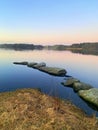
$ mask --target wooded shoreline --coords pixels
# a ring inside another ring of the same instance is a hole
[[[67,50],[72,52],[75,53],[89,54],[98,55],[98,42],[94,42],[96,43],[81,43],[69,45],[49,45],[45,46],[43,45],[37,45],[25,43],[20,43],[6,44],[0,44],[0,48],[4,49],[19,50],[21,51],[26,50],[44,50],[42,49],[48,50],[52,50],[65,51]]]

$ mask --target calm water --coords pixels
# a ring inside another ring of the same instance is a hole
[[[38,71],[38,70],[26,67],[27,66],[15,65],[12,63],[15,61],[28,61],[33,62],[31,61],[38,62],[43,62],[47,63],[47,66],[50,66],[64,68],[66,69],[68,73],[67,74],[79,79],[84,82],[92,85],[97,88],[98,86],[98,56],[89,55],[85,55],[72,53],[68,51],[45,51],[47,50],[39,51],[22,51],[4,50],[0,50],[0,92],[14,90],[18,88],[28,88],[26,87],[33,88],[40,88],[43,92],[48,94],[50,95],[59,96],[60,98],[67,99],[71,100],[74,104],[83,109],[86,113],[91,114],[95,112],[98,117],[98,112],[97,112],[91,108],[80,98],[78,96],[71,88],[63,87],[61,84],[62,81],[64,81],[64,77],[58,77],[52,76],[48,74]]]

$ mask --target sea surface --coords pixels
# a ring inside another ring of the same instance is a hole
[[[72,88],[64,87],[61,83],[61,82],[66,81],[66,77],[59,77],[50,75],[35,69],[30,68],[26,66],[13,64],[13,62],[20,61],[36,62],[41,63],[39,62],[44,62],[48,65],[47,66],[63,68],[67,70],[67,75],[72,76],[78,79],[83,82],[93,85],[96,88],[98,88],[98,56],[92,55],[85,55],[77,53],[73,53],[69,51],[54,51],[42,50],[24,51],[20,51],[8,50],[0,49],[0,92],[11,91],[21,88],[38,88],[43,92],[50,95],[59,97],[66,100],[67,99],[83,110],[88,114],[91,115],[95,113],[97,117],[98,116],[98,112],[90,107],[89,106],[86,102],[85,102],[74,92]]]

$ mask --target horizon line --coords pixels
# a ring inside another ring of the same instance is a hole
[[[35,44],[32,42],[0,42],[0,44],[26,44],[31,45],[29,44],[35,45],[39,45],[47,46],[52,45],[50,46],[59,45],[71,45],[76,44],[89,43],[98,43],[98,41],[94,42],[82,42],[68,43],[58,43],[52,44],[54,43],[47,44],[45,45],[45,43],[35,43]]]

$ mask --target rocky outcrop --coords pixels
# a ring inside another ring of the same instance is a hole
[[[87,84],[78,80],[79,79],[74,78],[70,78],[68,79],[64,82],[60,83],[64,86],[67,87],[72,87],[74,91],[78,93],[79,96],[83,99],[84,99],[84,102],[85,100],[87,104],[91,107],[96,110],[98,110],[98,89],[96,88],[95,88],[89,84]]]
[[[49,67],[45,65],[47,64],[43,62],[39,63],[33,62],[28,63],[30,62],[14,62],[14,64],[25,65],[27,65],[29,67],[34,68],[46,73],[57,76],[65,76],[67,72],[65,69],[61,68],[53,67]]]
[[[41,69],[41,68],[46,66],[46,63],[42,62],[40,63],[38,63],[33,66],[33,68],[40,69]]]
[[[68,79],[67,78],[66,82],[62,82],[62,83],[64,86],[73,87],[73,84],[76,82],[81,82],[77,79],[72,77]]]
[[[73,87],[74,91],[77,92],[81,90],[88,90],[92,88],[94,88],[90,85],[82,82],[74,82]]]
[[[58,76],[64,76],[67,72],[65,69],[53,67],[41,67],[40,70],[47,73]]]
[[[41,67],[45,67],[46,65],[47,64],[43,62],[39,63],[33,62],[31,62],[27,64],[28,67],[37,68],[35,69],[40,69]]]
[[[24,65],[28,65],[28,62],[26,61],[22,61],[24,62],[13,62],[13,64]]]
[[[91,88],[93,89],[86,90],[82,90],[78,92],[79,96],[85,100],[86,101],[90,103],[98,108],[98,88]]]
[[[98,110],[98,88],[95,88],[89,84],[82,82],[75,78],[69,78],[67,79],[66,80],[66,81],[61,83],[63,86],[68,87],[72,87],[75,92],[77,92],[80,97],[85,101],[86,101],[87,104],[91,107],[96,110]]]
[[[31,62],[27,64],[28,67],[32,67],[33,69],[34,65],[37,65],[37,63],[35,62]]]
[[[67,87],[72,87],[75,92],[77,92],[81,90],[87,90],[93,88],[91,85],[81,82],[77,79],[75,78],[70,78],[68,79],[64,82],[60,83],[63,85]]]
[[[94,87],[90,85],[80,81],[81,80],[79,80],[75,78],[71,77],[67,79],[65,80],[67,81],[62,82],[63,86],[65,86],[72,87],[75,92],[78,92],[78,95],[84,99],[86,101],[92,104],[93,105],[98,107],[98,89],[92,88]],[[67,72],[65,69],[61,68],[54,67],[50,67],[46,66],[46,63],[42,62],[41,63],[31,62],[30,63],[26,61],[22,61],[24,62],[14,62],[14,64],[25,65],[27,65],[29,67],[40,70],[41,71],[52,75],[59,76],[65,76]]]

